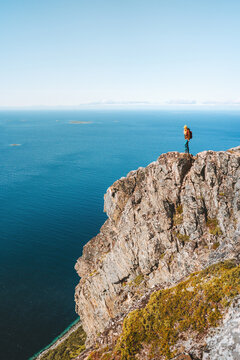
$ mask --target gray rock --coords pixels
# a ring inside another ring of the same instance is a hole
[[[206,342],[206,350],[203,354],[203,360],[240,360],[240,297],[238,297],[232,304],[224,319],[223,324],[219,327],[213,331],[211,335],[207,337]]]
[[[117,181],[107,190],[104,207],[108,217],[99,234],[84,246],[82,257],[78,259],[75,267],[81,279],[75,290],[76,311],[80,315],[84,329],[88,336],[89,343],[93,342],[99,334],[103,332],[112,320],[127,313],[150,289],[173,285],[192,272],[203,268],[213,263],[230,258],[238,258],[240,250],[240,147],[224,152],[204,151],[195,157],[175,152],[161,155],[158,160],[143,168],[131,172],[125,177]]]

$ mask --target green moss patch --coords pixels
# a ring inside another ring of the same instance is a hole
[[[183,213],[183,209],[182,204],[181,204],[177,206],[176,209],[176,213],[178,214],[182,214]]]
[[[182,234],[178,232],[179,233],[175,233],[175,235],[179,240],[180,242],[184,244],[189,241],[190,237],[188,235],[184,234]]]
[[[130,313],[124,320],[122,334],[115,349],[115,356],[111,358],[126,360],[133,360],[145,344],[150,350],[152,357],[160,356],[166,359],[171,359],[175,356],[174,346],[180,338],[184,338],[189,333],[197,335],[202,333],[211,327],[217,326],[221,318],[225,308],[230,305],[231,301],[236,295],[240,294],[240,266],[238,266],[232,261],[228,261],[211,266],[203,271],[192,274],[186,281],[182,282],[175,287],[158,291],[152,294],[148,303],[145,308],[136,310]]]
[[[96,269],[94,270],[93,271],[93,272],[88,275],[91,276],[91,277],[95,275],[98,275],[98,273]]]
[[[137,275],[133,280],[130,280],[132,281],[122,283],[122,286],[127,286],[125,285],[137,287],[142,283],[144,279],[144,275],[142,274]]]
[[[220,243],[219,242],[215,242],[212,246],[212,247],[215,251],[220,245]]]
[[[208,218],[206,224],[209,230],[209,231],[212,235],[216,235],[217,236],[222,235],[222,232],[218,224],[218,220],[215,218],[211,218],[213,219]]]
[[[224,192],[220,192],[219,195],[220,197],[224,197],[225,195],[225,193]]]
[[[88,356],[87,360],[112,360],[112,354],[109,350],[108,346],[99,350],[95,350],[91,352],[92,353]]]
[[[133,281],[133,283],[137,286],[139,286],[144,279],[144,276],[141,274],[137,276],[136,277]]]
[[[82,327],[83,326],[79,326],[77,330],[73,332],[59,345],[54,349],[50,350],[44,355],[42,356],[41,360],[68,360],[75,359],[85,348],[86,335]]]
[[[174,213],[173,220],[173,224],[174,226],[181,225],[183,222],[183,218],[182,214],[180,214],[176,213],[175,215]]]
[[[173,216],[173,226],[175,226],[179,225],[183,223],[183,217],[182,212],[183,214],[183,209],[182,204],[178,204],[180,205],[176,206],[176,210],[174,215]]]

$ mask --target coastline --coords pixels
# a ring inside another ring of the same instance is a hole
[[[58,346],[70,336],[71,334],[72,333],[78,329],[81,325],[82,324],[80,318],[78,318],[72,323],[58,336],[49,344],[41,350],[28,359],[29,360],[39,360],[49,351],[54,349]]]

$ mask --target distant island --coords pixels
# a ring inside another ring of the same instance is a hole
[[[21,146],[21,144],[13,143],[15,144],[10,144],[10,146]]]
[[[89,121],[71,121],[68,123],[73,124],[90,124],[93,122]]]

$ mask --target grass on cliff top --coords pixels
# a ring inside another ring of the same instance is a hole
[[[154,358],[171,359],[175,356],[174,346],[180,338],[183,339],[193,335],[200,335],[207,331],[208,328],[217,326],[223,314],[225,308],[229,306],[232,299],[240,293],[240,266],[238,266],[232,261],[225,261],[225,262],[213,265],[202,271],[190,275],[186,281],[180,283],[176,286],[171,288],[158,291],[152,294],[148,303],[145,308],[132,311],[124,320],[122,333],[115,349],[110,355],[102,352],[100,357],[95,357],[94,352],[89,359],[103,360],[106,354],[108,359],[134,360],[143,347],[147,347],[150,352],[149,359]]]
[[[42,356],[41,360],[66,360],[75,359],[85,348],[86,335],[82,327],[83,326],[79,326],[76,331],[72,332],[63,342],[54,349],[50,350],[43,356]]]
[[[145,308],[131,312],[124,321],[122,334],[120,338],[116,349],[121,355],[121,359],[125,360],[135,359],[135,355],[140,351],[144,343],[150,345],[153,357],[157,355],[162,356],[166,359],[171,359],[174,355],[173,347],[183,334],[190,331],[200,334],[207,330],[210,327],[216,326],[221,318],[224,308],[230,305],[231,299],[240,293],[240,266],[236,266],[231,260],[226,262],[212,266],[207,269],[195,274],[191,275],[187,280],[172,288],[158,291],[153,294]]]

